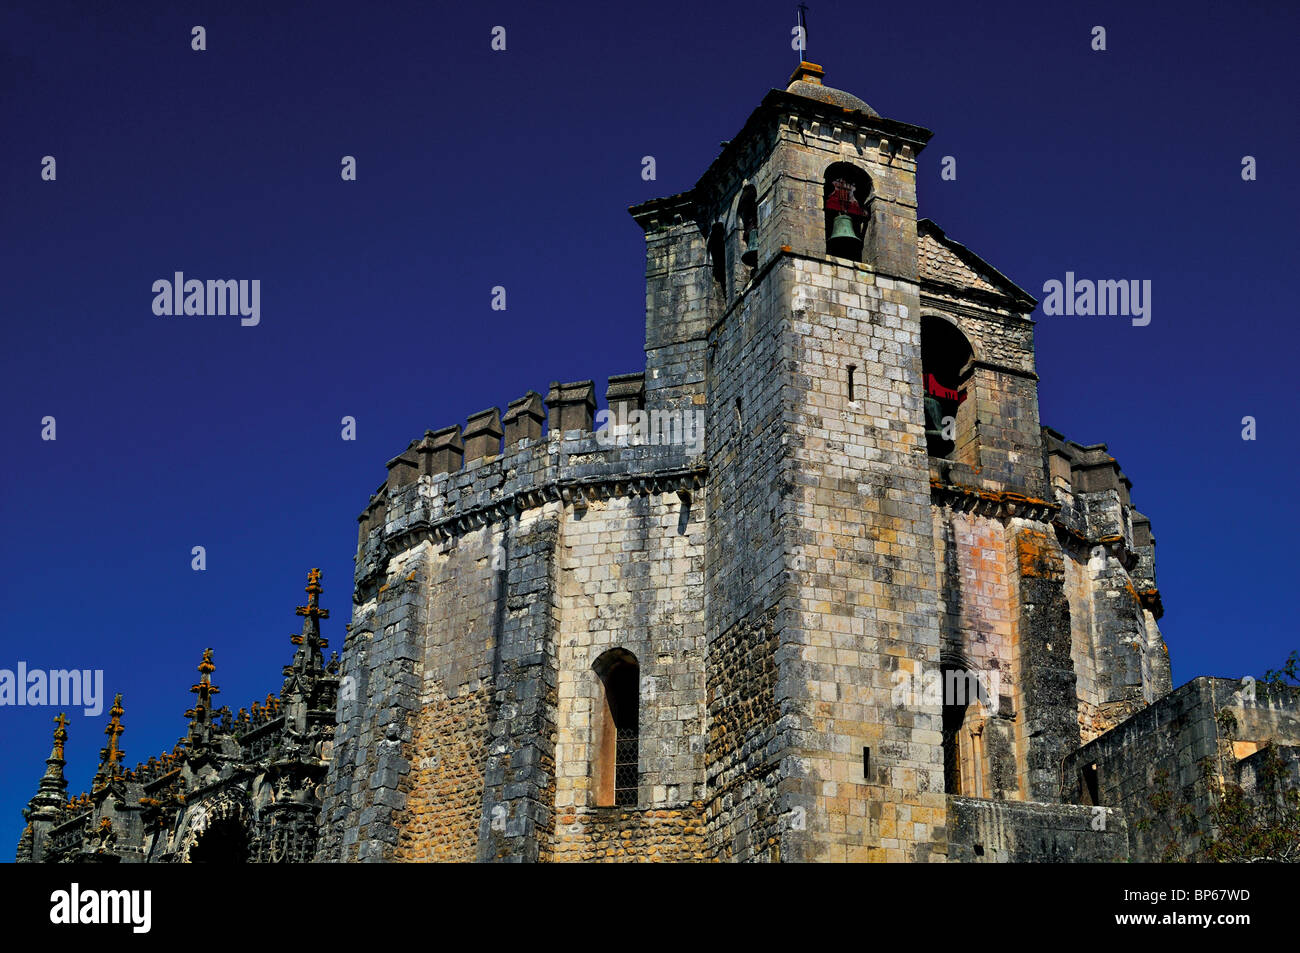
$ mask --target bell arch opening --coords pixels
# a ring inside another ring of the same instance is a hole
[[[836,162],[827,167],[824,179],[824,201],[826,246],[827,254],[856,261],[862,261],[869,223],[872,182],[869,175],[858,167],[846,162]]]
[[[924,396],[926,445],[930,456],[978,464],[974,454],[975,412],[974,401],[970,401],[970,381],[974,360],[974,349],[962,331],[953,323],[935,315],[921,315],[922,380]]]

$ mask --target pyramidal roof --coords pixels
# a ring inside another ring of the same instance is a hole
[[[846,109],[863,113],[869,116],[878,117],[878,113],[862,99],[850,93],[824,85],[824,72],[821,66],[807,62],[801,62],[792,75],[786,91],[793,94]]]

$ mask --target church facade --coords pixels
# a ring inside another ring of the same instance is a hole
[[[241,777],[222,814],[264,861],[309,855],[320,861],[1072,861],[1156,859],[1148,819],[1151,771],[1166,768],[1203,818],[1225,783],[1248,783],[1256,754],[1271,741],[1295,768],[1300,709],[1294,698],[1256,703],[1223,679],[1198,679],[1172,692],[1150,521],[1132,505],[1129,480],[1103,444],[1079,445],[1039,422],[1032,297],[917,211],[916,159],[931,135],[824,84],[821,67],[803,62],[784,89],[772,90],[691,190],[630,209],[646,238],[646,367],[609,379],[599,415],[594,381],[560,382],[416,439],[396,458],[360,518],[352,618],[338,669],[320,662],[318,629],[307,630],[279,703],[265,756],[194,715],[190,743],[175,753],[187,791],[205,790],[205,779]],[[187,860],[187,805],[146,791],[129,822],[90,804],[75,848],[47,771],[20,850],[33,859],[92,857],[97,824],[153,831],[140,860]],[[277,855],[273,829],[298,829]],[[296,803],[296,820],[270,821]]]
[[[71,863],[306,862],[314,859],[318,846],[320,798],[331,755],[338,690],[338,658],[324,661],[320,621],[330,614],[319,606],[320,572],[314,568],[307,579],[308,604],[296,610],[304,619],[301,633],[290,638],[296,649],[290,664],[284,667],[281,691],[233,715],[228,706],[216,707],[213,650],[206,649],[199,665],[193,707],[186,711],[189,729],[171,750],[128,769],[121,740],[125,710],[120,693],[109,710],[107,741],[89,791],[69,798],[65,769],[66,717],[58,715],[48,766],[24,815],[27,822],[16,854],[19,862]]]

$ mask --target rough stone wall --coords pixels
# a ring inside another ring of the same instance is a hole
[[[964,262],[947,247],[940,242],[933,233],[922,232],[918,237],[918,248],[919,270],[922,277],[941,282],[956,288],[994,292],[999,289]]]
[[[604,446],[590,434],[553,434],[471,461],[452,473],[419,473],[417,465],[396,469],[363,517],[353,621],[344,665],[338,746],[328,785],[322,859],[365,860],[460,858],[515,861],[551,859],[556,843],[556,793],[561,787],[555,749],[562,711],[568,728],[591,714],[560,707],[561,661],[561,630],[585,628],[593,641],[565,659],[566,672],[579,678],[591,677],[588,651],[595,640],[621,644],[635,634],[650,694],[662,693],[662,710],[647,725],[645,776],[672,783],[649,783],[645,793],[662,807],[690,803],[703,781],[702,568],[699,561],[702,507],[692,516],[684,501],[703,484],[705,470],[684,445]],[[618,547],[618,579],[591,579],[597,546]],[[618,513],[615,523],[599,526],[604,512]]]
[[[1066,589],[1070,604],[1072,653],[1078,678],[1078,719],[1084,742],[1099,736],[1169,691],[1171,682],[1168,651],[1157,623],[1161,600],[1155,587],[1154,546],[1149,521],[1131,506],[1128,482],[1104,445],[1082,447],[1045,428],[1044,439],[1054,496],[1061,510],[1054,522],[1065,557]]]
[[[602,808],[582,813],[560,813],[554,860],[561,862],[698,862],[712,860],[705,832],[704,802],[696,801],[688,804],[667,808],[650,808],[634,811],[618,808]]]
[[[339,722],[322,811],[324,830],[318,856],[323,860],[378,861],[391,860],[399,838],[393,815],[406,807],[406,796],[400,789],[410,766],[405,747],[411,740],[420,691],[419,661],[426,624],[429,546],[423,545],[396,556],[387,566],[387,579],[367,600],[355,605],[341,673]]]
[[[393,859],[399,861],[440,862],[467,862],[475,860],[483,793],[483,767],[488,738],[489,692],[482,688],[476,691],[465,691],[454,698],[433,699],[422,707],[412,741],[412,765],[400,790],[406,797],[406,812],[398,819],[399,839]]]
[[[1242,782],[1241,763],[1253,755],[1265,741],[1291,746],[1300,741],[1300,694],[1284,699],[1269,699],[1258,693],[1253,703],[1241,695],[1242,683],[1236,680],[1199,677],[1141,710],[1119,726],[1075,752],[1062,765],[1068,801],[1085,804],[1090,798],[1084,773],[1095,766],[1099,804],[1120,808],[1128,819],[1131,855],[1134,861],[1152,862],[1164,859],[1167,845],[1175,846],[1169,859],[1199,859],[1201,845],[1200,832],[1212,829],[1209,812],[1217,803],[1222,784]],[[1157,777],[1163,772],[1175,802],[1170,810],[1161,810],[1152,797],[1161,790]],[[1191,818],[1180,818],[1177,811],[1184,804],[1191,808]]]
[[[490,746],[486,765],[484,798],[479,828],[479,860],[535,861],[548,859],[554,825],[556,760],[554,747],[559,662],[557,658],[558,606],[556,571],[556,549],[561,518],[552,507],[529,510],[507,525],[512,528],[495,554],[500,579],[494,609]]]
[[[1059,767],[1062,759],[1079,746],[1076,679],[1071,655],[1070,610],[1064,586],[1064,559],[1053,529],[1040,522],[1016,519],[1012,522],[1018,589],[1017,647],[1020,694],[1017,709],[1023,714],[1018,723],[1024,770],[1020,786],[1027,800],[1053,803],[1061,800]]]
[[[692,216],[693,209],[670,209],[661,220],[642,222],[646,227],[646,408],[651,409],[692,409],[699,406],[704,394],[704,346],[713,292],[713,281],[705,240]]]
[[[707,662],[709,733],[707,751],[710,843],[721,860],[755,859],[779,860],[782,818],[772,807],[779,803],[780,762],[770,756],[770,747],[776,738],[780,710],[776,696],[778,639],[772,614],[749,623],[738,624],[710,642]],[[785,819],[786,827],[798,826],[798,815],[793,813]]]
[[[710,335],[708,450],[710,472],[720,477],[708,483],[706,551],[706,617],[710,735],[707,756],[710,797],[708,824],[712,849],[720,857],[747,861],[769,856],[769,839],[778,836],[775,852],[782,852],[779,837],[792,837],[798,818],[788,778],[799,766],[788,756],[792,740],[788,721],[779,732],[776,725],[792,705],[793,681],[778,695],[771,681],[752,684],[748,679],[765,671],[772,680],[779,653],[794,654],[785,641],[788,624],[778,610],[785,590],[786,538],[795,490],[788,467],[781,372],[789,352],[788,331],[783,332],[781,289],[768,271]],[[731,710],[744,704],[743,692],[755,689],[754,709]],[[718,734],[719,718],[727,719],[727,732]]]

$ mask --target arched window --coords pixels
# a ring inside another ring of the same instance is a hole
[[[738,216],[741,228],[742,251],[741,258],[742,263],[751,268],[756,267],[758,260],[758,238],[757,234],[758,214],[756,191],[753,185],[746,185],[742,191],[738,206]]]
[[[965,667],[947,662],[940,664],[943,696],[942,719],[942,742],[946,793],[974,797],[985,797],[983,734],[984,718],[981,712],[990,710],[990,698],[977,673]]]
[[[600,699],[594,721],[595,736],[594,744],[595,755],[593,784],[597,806],[636,806],[638,802],[639,774],[639,665],[635,656],[625,649],[617,648],[603,653],[592,666],[601,686]]]
[[[824,187],[824,204],[826,223],[827,254],[861,262],[869,215],[868,203],[872,187],[870,178],[864,171],[848,163],[836,162],[826,169]]]
[[[925,430],[928,454],[932,456],[946,458],[960,458],[962,454],[956,452],[967,444],[973,432],[974,412],[973,402],[967,405],[968,385],[974,351],[961,331],[947,320],[931,315],[923,315],[921,321],[922,374],[925,410]]]

